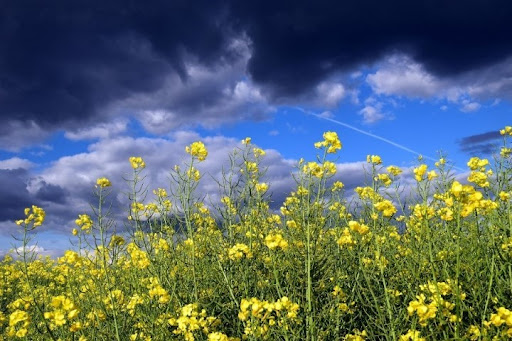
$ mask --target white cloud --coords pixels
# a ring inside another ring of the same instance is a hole
[[[104,122],[94,125],[90,127],[80,128],[76,130],[70,130],[65,133],[65,137],[71,140],[79,140],[96,139],[98,138],[103,139],[113,137],[125,132],[128,124],[128,120],[124,118],[117,118],[113,121],[108,123]]]
[[[318,115],[318,116],[322,118],[333,118],[334,116],[332,112],[330,111],[325,111]]]
[[[366,124],[371,124],[386,118],[388,117],[382,112],[383,106],[383,102],[377,101],[374,97],[370,97],[365,100],[365,104],[364,108],[359,111],[359,115],[363,116],[363,122]]]
[[[5,169],[9,170],[16,169],[20,168],[27,169],[27,170],[33,167],[34,165],[32,162],[26,159],[22,159],[17,157],[14,157],[9,159],[3,160],[0,161],[0,169]]]
[[[461,111],[466,113],[473,112],[479,110],[481,106],[479,103],[475,102],[470,102],[469,100],[465,100],[462,102],[462,106],[460,109]]]
[[[369,105],[366,105],[364,108],[359,111],[359,114],[363,116],[363,122],[369,124],[374,123],[381,120],[385,118],[385,116],[377,107]]]
[[[317,86],[316,90],[317,102],[326,107],[336,107],[345,96],[346,92],[344,87],[341,83],[331,82],[322,82]]]
[[[512,57],[501,63],[470,71],[451,77],[440,78],[430,73],[420,64],[405,55],[391,55],[384,59],[378,66],[378,70],[367,75],[366,80],[376,94],[388,96],[401,96],[410,98],[429,99],[440,99],[463,105],[462,111],[471,111],[478,110],[476,100],[502,98],[512,99]],[[469,106],[461,101],[469,99],[475,103]]]
[[[379,69],[375,73],[367,75],[366,79],[367,83],[371,86],[374,92],[378,94],[403,96],[415,98],[429,98],[437,96],[443,90],[445,90],[445,84],[441,81],[428,73],[424,69],[421,65],[402,55],[395,55],[388,58]]]

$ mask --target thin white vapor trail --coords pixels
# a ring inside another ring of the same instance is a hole
[[[393,146],[416,155],[421,156],[425,159],[428,159],[435,162],[439,160],[425,155],[400,144],[380,136],[371,133],[360,129],[346,123],[330,118],[311,112],[310,112],[298,107],[294,107],[298,110],[308,115],[314,116],[320,119],[326,120],[331,122],[345,127],[357,132],[365,135],[379,140],[387,143]],[[454,166],[453,168],[461,171],[465,171],[464,169]]]

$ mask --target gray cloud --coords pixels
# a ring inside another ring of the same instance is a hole
[[[216,1],[182,2],[155,1],[149,6],[139,3],[93,1],[83,4],[60,1],[36,4],[25,0],[6,0],[0,12],[0,35],[3,47],[0,58],[0,148],[13,150],[41,141],[53,131],[64,128],[73,139],[105,137],[107,127],[123,130],[112,122],[120,115],[136,117],[149,132],[163,134],[179,127],[201,124],[207,127],[234,120],[265,118],[273,106],[311,96],[316,104],[335,106],[350,91],[335,79],[339,74],[351,74],[361,66],[372,65],[388,55],[403,54],[419,66],[383,83],[386,73],[382,70],[368,79],[380,93],[433,96],[448,90],[456,92],[444,96],[458,96],[460,88],[474,98],[511,93],[510,59],[512,48],[507,32],[512,5],[505,0],[479,1],[441,3],[433,5],[431,1],[410,2],[402,0],[391,3],[367,0],[348,3],[329,1]],[[463,105],[462,110],[474,110],[477,104]]]
[[[459,146],[462,151],[472,156],[488,156],[493,153],[498,151],[500,143],[501,136],[498,129],[496,131],[492,131],[480,134],[473,135],[462,138],[458,141]]]

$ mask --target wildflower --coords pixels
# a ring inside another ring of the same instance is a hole
[[[499,196],[500,200],[505,201],[509,200],[511,196],[510,192],[506,192],[502,191],[499,194]]]
[[[351,234],[350,233],[349,228],[344,228],[344,229],[341,236],[337,241],[337,244],[341,247],[348,246],[349,249],[352,249],[353,245],[356,245],[356,241],[353,239]]]
[[[253,150],[254,156],[258,158],[259,157],[267,155],[265,154],[267,153],[263,150],[259,148],[253,148]]]
[[[209,334],[208,335],[208,341],[229,341],[229,340],[228,336],[220,332],[214,332]]]
[[[102,177],[103,178],[98,178],[96,182],[97,186],[102,187],[100,188],[110,187],[112,185],[110,181],[110,180],[106,179],[108,178]]]
[[[208,154],[208,152],[205,146],[202,141],[196,141],[198,142],[194,142],[189,146],[185,147],[186,152],[192,156],[192,157],[196,157],[199,161],[204,161]]]
[[[288,245],[288,243],[283,237],[281,234],[277,234],[271,233],[265,237],[265,244],[269,249],[273,250],[279,248],[283,250],[287,249]]]
[[[187,174],[188,178],[195,181],[199,181],[200,177],[200,172],[195,167],[191,167],[189,168],[191,169],[187,170]]]
[[[392,174],[393,176],[397,176],[402,173],[402,171],[399,167],[395,166],[388,166],[386,169],[388,173]]]
[[[129,160],[130,163],[132,168],[135,169],[143,169],[145,168],[145,164],[144,160],[140,157],[130,157]]]
[[[247,137],[241,141],[242,144],[247,145],[251,143],[251,138],[249,137]]]
[[[446,164],[446,159],[442,158],[440,158],[439,161],[435,162],[435,166],[438,168],[439,168],[444,165]]]
[[[257,183],[255,187],[257,192],[259,193],[263,193],[267,191],[268,189],[268,184],[266,183]]]
[[[415,175],[415,179],[419,182],[423,180],[425,175],[427,171],[427,165],[425,164],[423,164],[421,165],[413,170],[413,171]]]
[[[392,181],[388,174],[384,174],[386,173],[382,174],[378,174],[375,180],[378,180],[382,182],[386,187],[390,185],[391,185]]]
[[[33,223],[32,229],[42,225],[45,219],[46,214],[44,210],[38,206],[32,205],[32,207],[30,208],[25,208],[24,213],[26,217],[25,219],[21,219],[16,221],[15,223],[19,226],[23,224],[28,225],[31,223]]]
[[[382,164],[382,160],[380,156],[376,155],[367,155],[367,163],[372,163],[370,164],[378,165]]]
[[[166,190],[162,188],[158,188],[158,189],[153,190],[153,193],[160,198],[166,198],[168,195]]]
[[[420,337],[420,332],[416,330],[411,330],[409,329],[407,333],[400,336],[399,341],[424,341],[427,339]]]
[[[502,147],[500,151],[500,155],[504,158],[505,158],[509,157],[512,153],[512,148]]]
[[[27,312],[25,311],[19,310],[17,310],[10,314],[9,319],[9,326],[14,326],[20,322],[28,321],[29,320],[29,316]]]
[[[429,171],[427,174],[427,179],[430,181],[439,176],[438,175],[435,171],[436,170],[431,170],[433,171]]]
[[[478,171],[471,171],[471,172],[467,180],[483,188],[488,186],[489,188],[490,184],[485,173]]]
[[[388,217],[390,217],[397,212],[397,210],[391,202],[392,201],[387,200],[383,200],[374,204],[374,207],[379,211],[383,213],[383,216]]]
[[[506,126],[504,129],[500,130],[500,133],[503,137],[504,135],[508,135],[512,136],[512,127],[510,126]]]
[[[359,223],[360,222],[354,221],[349,221],[348,226],[349,224],[349,228],[353,231],[355,231],[362,235],[364,235],[368,233],[369,232],[369,228],[367,225]]]
[[[340,190],[343,189],[344,185],[341,181],[335,181],[333,184],[332,188],[332,192],[335,192]]]
[[[245,244],[241,243],[237,243],[232,247],[228,250],[228,255],[229,259],[234,260],[232,261],[239,260],[245,256],[247,258],[252,258],[252,254],[249,247]]]
[[[489,161],[486,159],[481,159],[477,157],[472,157],[468,162],[467,164],[470,169],[472,170],[476,170],[480,168],[482,168],[489,164]]]
[[[335,153],[342,148],[342,145],[336,132],[334,132],[328,131],[323,134],[324,141],[317,142],[314,144],[315,148],[319,148],[326,147],[327,149],[327,153]]]

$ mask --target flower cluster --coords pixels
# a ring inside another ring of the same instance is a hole
[[[207,158],[208,152],[203,142],[199,141],[195,141],[197,142],[193,142],[190,146],[186,146],[185,151],[193,157],[197,158],[199,161],[203,161]]]
[[[328,131],[323,134],[324,141],[317,142],[314,144],[315,148],[319,148],[318,149],[323,147],[327,148],[327,153],[335,153],[342,148],[342,145],[336,132]]]
[[[33,223],[33,228],[35,228],[42,225],[45,219],[46,214],[44,210],[38,206],[32,205],[32,207],[30,208],[25,208],[24,213],[26,217],[26,218],[21,220],[17,220],[15,224],[20,225],[24,224],[26,226],[27,226],[31,223]]]

